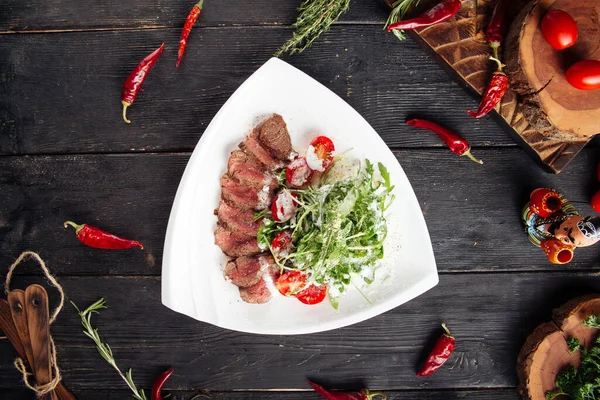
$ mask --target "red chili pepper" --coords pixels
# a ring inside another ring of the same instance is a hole
[[[430,121],[421,119],[412,119],[405,122],[409,125],[430,130],[437,134],[454,153],[460,156],[466,156],[475,162],[482,164],[484,163],[472,155],[470,151],[470,146],[467,140],[464,139],[454,132],[452,130]]]
[[[435,6],[430,9],[419,16],[415,18],[397,22],[388,26],[387,31],[389,32],[394,29],[409,30],[430,26],[444,21],[452,17],[461,9],[462,5],[461,0],[443,0]]]
[[[508,82],[509,80],[506,74],[501,71],[496,71],[493,75],[483,95],[482,99],[476,112],[469,110],[466,111],[472,118],[480,118],[484,116],[488,113],[500,102],[508,88]]]
[[[453,352],[455,345],[455,339],[451,334],[445,323],[441,324],[446,333],[439,337],[435,345],[421,369],[417,372],[417,376],[429,376],[438,370],[447,360]]]
[[[164,42],[160,47],[147,56],[135,67],[126,80],[123,86],[122,90],[123,118],[126,123],[130,123],[131,121],[127,119],[126,114],[127,107],[132,104],[141,88],[141,86],[150,70],[156,62],[158,58],[161,54],[164,48]]]
[[[506,12],[510,3],[510,0],[497,0],[491,19],[486,30],[486,41],[491,47],[494,53],[494,57],[498,59],[498,48],[503,38],[506,26],[504,22]]]
[[[162,400],[161,391],[162,388],[164,384],[174,371],[174,369],[169,369],[161,374],[154,382],[152,389],[151,396],[151,400]]]
[[[140,242],[121,238],[115,235],[106,232],[100,229],[87,224],[79,225],[71,221],[66,221],[63,226],[66,228],[70,225],[76,229],[77,238],[83,243],[90,247],[102,249],[126,249],[136,247],[143,249],[143,246]]]
[[[381,400],[386,400],[386,394],[379,392],[370,392],[366,389],[364,389],[359,392],[332,392],[317,384],[309,380],[308,382],[314,389],[314,390],[324,398],[328,400],[370,400],[377,396],[381,396]]]
[[[203,0],[200,0],[192,9],[188,15],[181,33],[179,47],[178,52],[178,56],[176,64],[176,67],[178,67],[184,54],[187,43],[188,38],[192,28],[196,22],[200,14],[203,7]]]

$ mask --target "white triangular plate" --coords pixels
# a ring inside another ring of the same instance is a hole
[[[216,115],[202,136],[191,157],[181,180],[174,202],[166,234],[162,271],[162,303],[172,310],[220,327],[243,332],[266,334],[302,334],[329,330],[357,323],[392,309],[427,291],[438,283],[438,276],[428,231],[416,197],[406,176],[394,155],[366,120],[334,93],[301,71],[274,57],[266,63],[241,85]],[[389,233],[385,243],[385,257],[375,282],[362,290],[365,297],[353,287],[339,299],[339,310],[334,310],[327,300],[317,305],[308,306],[275,293],[269,303],[261,305],[246,304],[240,298],[236,287],[224,279],[222,271],[227,258],[214,243],[213,231],[217,222],[213,212],[217,206],[220,195],[219,177],[226,171],[229,154],[260,119],[273,113],[280,113],[287,122],[295,150],[305,149],[316,131],[325,135],[335,142],[338,154],[351,149],[351,157],[384,163],[391,175],[396,198],[389,210],[388,223]]]

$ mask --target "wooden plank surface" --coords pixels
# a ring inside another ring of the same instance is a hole
[[[143,0],[123,3],[116,0],[101,1],[91,7],[85,2],[72,2],[68,0],[56,0],[51,3],[35,0],[25,2],[17,0],[4,0],[3,5],[3,14],[0,18],[0,32],[10,33],[15,32],[47,30],[116,29],[144,28],[149,29],[163,27],[182,27],[187,14],[195,2],[194,0],[178,0],[157,3],[151,0]],[[206,2],[199,23],[203,26],[275,25],[290,25],[295,21],[301,0],[279,0],[274,7],[272,1],[264,0],[254,0],[250,2],[239,0]],[[341,23],[345,22],[381,24],[381,28],[388,14],[373,0],[352,0],[348,13],[339,18]]]
[[[103,339],[109,343],[119,364],[126,369],[133,368],[135,381],[142,387],[149,387],[154,377],[171,365],[178,372],[167,382],[166,389],[199,389],[215,391],[282,389],[307,389],[305,378],[311,378],[336,387],[359,381],[373,389],[394,390],[496,388],[516,387],[515,365],[517,354],[526,337],[536,325],[550,318],[551,310],[575,295],[600,290],[600,277],[590,273],[506,273],[442,275],[438,286],[414,300],[386,313],[355,325],[317,334],[294,336],[251,335],[221,329],[172,312],[160,303],[160,278],[153,277],[62,277],[60,281],[70,299],[83,308],[103,296],[109,307],[91,320]],[[81,331],[80,319],[69,304],[52,328],[66,385],[74,390],[120,388],[122,383],[110,366],[102,360],[91,342]],[[457,347],[447,365],[429,378],[418,378],[415,374],[416,367],[440,332],[439,323],[446,320],[457,339]],[[0,388],[14,388],[18,383],[17,374],[11,362],[12,356],[7,343],[0,342]],[[18,279],[16,286],[30,284],[31,279]]]
[[[400,392],[386,391],[387,400],[458,400],[462,399],[469,400],[519,400],[520,396],[513,389],[474,390],[436,392],[423,390],[419,391]],[[297,392],[260,391],[258,392],[210,392],[196,400],[318,400],[323,398],[311,392]],[[81,390],[75,392],[78,398],[93,400],[121,400],[129,397],[130,392],[122,390],[103,390],[91,391]],[[3,400],[14,400],[35,399],[26,390],[11,389],[3,393]],[[196,392],[172,391],[167,393],[172,393],[171,400],[188,400],[197,394]]]
[[[62,275],[143,275],[160,273],[163,243],[172,201],[190,154],[170,154],[0,157],[0,190],[3,199],[0,203],[0,266],[5,269],[23,250],[34,249],[45,257],[55,273]],[[416,193],[427,222],[438,266],[441,271],[465,271],[572,270],[596,268],[600,252],[600,246],[578,249],[572,262],[565,266],[551,265],[540,250],[529,243],[520,220],[520,211],[534,188],[550,186],[560,191],[584,214],[593,214],[588,202],[597,185],[594,174],[598,151],[586,149],[562,178],[546,174],[518,149],[492,149],[478,148],[473,151],[486,162],[481,166],[456,156],[446,149],[404,150],[395,152]],[[143,242],[146,249],[109,252],[88,248],[77,242],[73,229],[65,230],[61,224],[69,218],[79,223],[87,222]],[[427,131],[414,132],[417,137],[430,138]],[[24,273],[38,273],[32,269],[25,269]],[[207,209],[207,218],[214,218]]]
[[[190,151],[214,115],[240,84],[268,59],[291,32],[290,28],[200,29],[193,46],[189,46],[185,60],[177,70],[174,66],[179,31],[174,29],[2,36],[0,48],[0,154],[39,154],[113,152]],[[343,26],[335,27],[306,53],[285,59],[337,93],[367,119],[392,148],[442,146],[441,141],[433,135],[417,135],[403,127],[406,118],[415,115],[434,118],[462,132],[474,145],[515,146],[514,141],[490,118],[475,122],[464,111],[478,102],[465,93],[411,40],[401,43],[375,25]],[[145,90],[127,112],[133,124],[126,125],[121,118],[120,93],[124,80],[136,63],[164,40],[166,49],[144,84]]]

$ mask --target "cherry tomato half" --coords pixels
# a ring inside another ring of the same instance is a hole
[[[291,162],[288,166],[286,170],[286,179],[289,184],[294,187],[301,187],[307,184],[313,175],[313,171],[308,165],[305,157],[298,157]]]
[[[271,243],[271,248],[272,250],[278,258],[287,257],[292,249],[292,234],[291,230],[286,230],[277,234]]]
[[[313,284],[296,294],[295,297],[301,302],[305,304],[312,305],[317,304],[321,302],[325,299],[327,292],[327,286],[323,285],[318,286]]]
[[[569,68],[566,73],[566,80],[574,87],[581,90],[594,90],[600,88],[600,61],[596,60],[584,60],[576,63]]]
[[[600,212],[600,191],[597,191],[593,196],[591,200],[591,205],[593,209],[597,212]]]
[[[325,136],[318,136],[311,142],[306,154],[307,165],[313,170],[323,172],[333,163],[335,147],[331,139]]]
[[[297,208],[296,195],[284,190],[277,195],[273,201],[271,206],[271,210],[272,216],[276,222],[285,222],[292,218],[295,213]]]
[[[306,284],[307,277],[306,273],[300,271],[292,270],[284,273],[276,280],[275,285],[278,290],[282,295],[291,296],[303,288]]]
[[[558,50],[562,50],[572,46],[576,43],[578,36],[578,29],[577,24],[570,14],[562,10],[549,10],[542,19],[541,28],[542,33],[547,42],[554,48]]]

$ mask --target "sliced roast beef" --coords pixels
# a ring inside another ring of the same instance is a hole
[[[241,299],[247,303],[254,304],[262,304],[266,303],[271,299],[272,295],[270,290],[265,280],[260,278],[259,282],[252,286],[245,288],[240,288],[239,290]]]
[[[242,142],[239,146],[244,152],[258,161],[265,168],[269,170],[273,170],[278,169],[285,167],[285,163],[277,159],[271,155],[265,147],[263,147],[256,137],[251,134]]]
[[[253,129],[259,142],[268,150],[271,155],[280,160],[289,160],[292,152],[293,151],[290,136],[285,122],[281,116],[277,114],[275,114]]]
[[[256,236],[263,223],[262,219],[254,222],[255,211],[240,209],[229,204],[222,200],[221,200],[217,211],[217,215],[221,224],[226,226],[230,231],[250,236]]]
[[[222,226],[217,226],[217,227],[214,233],[215,237],[215,242],[227,256],[234,257],[257,255],[262,251],[259,247],[256,237],[253,237],[233,232]]]
[[[231,280],[232,283],[240,287],[249,287],[255,285],[266,274],[271,274],[274,265],[277,272],[279,269],[271,256],[261,255],[263,256],[244,257],[240,257],[229,262],[226,267],[224,273],[225,277]]]
[[[270,190],[274,190],[278,184],[277,179],[262,169],[260,165],[256,164],[253,159],[241,150],[235,150],[230,156],[228,164],[228,172],[230,176],[247,185],[261,190],[264,186],[268,186]]]
[[[237,207],[243,209],[263,210],[269,207],[273,199],[273,190],[268,187],[264,187],[260,189],[248,186],[234,179],[226,173],[221,179],[222,197]]]

